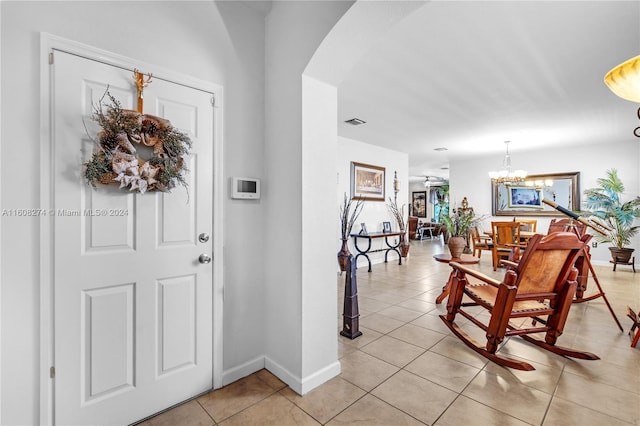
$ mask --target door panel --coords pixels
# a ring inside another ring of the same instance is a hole
[[[159,225],[157,239],[160,246],[195,245],[197,243],[195,226],[196,220],[196,200],[193,200],[196,183],[192,177],[196,172],[197,163],[194,155],[190,160],[186,166],[190,173],[194,173],[186,177],[189,188],[189,194],[182,187],[179,194],[175,189],[171,194],[162,194],[158,199],[159,205],[157,209],[159,213],[158,224]],[[183,218],[188,218],[188,220],[183,220]]]
[[[134,284],[129,284],[99,288],[83,292],[81,304],[82,330],[80,346],[82,352],[81,382],[84,388],[82,393],[83,397],[82,404],[86,404],[134,387]]]
[[[84,182],[82,164],[91,157],[98,128],[89,117],[107,89],[127,109],[132,109],[136,92],[131,72],[56,50],[54,55],[53,126],[53,202],[56,213],[54,220],[54,295],[55,421],[59,424],[128,424],[213,388],[212,333],[212,264],[198,263],[200,253],[211,254],[212,240],[200,242],[197,237],[201,232],[212,234],[213,125],[212,94],[154,78],[144,92],[145,104],[144,113],[167,118],[173,126],[188,134],[193,142],[192,153],[187,162],[187,188],[178,186],[169,193],[132,193],[114,184],[93,189]],[[137,145],[139,157],[151,154]]]
[[[83,249],[85,253],[108,250],[121,250],[128,251],[136,249],[134,245],[136,230],[135,224],[134,199],[133,194],[123,194],[119,197],[100,193],[87,186],[83,188],[81,204],[81,212],[82,228],[85,232],[83,239]],[[103,212],[112,213],[102,215]]]
[[[158,319],[159,331],[157,352],[159,357],[158,362],[158,375],[169,374],[181,368],[188,368],[196,365],[196,325],[194,320],[197,313],[195,276],[178,277],[159,280],[157,284],[158,294]]]

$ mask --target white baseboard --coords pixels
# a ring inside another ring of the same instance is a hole
[[[302,379],[281,366],[267,357],[260,356],[243,364],[237,366],[223,372],[222,381],[222,386],[225,386],[242,378],[250,375],[264,368],[269,371],[289,386],[292,390],[300,395],[303,395],[340,374],[341,368],[339,360],[325,367]]]
[[[222,386],[225,386],[238,380],[242,378],[250,375],[264,368],[265,368],[265,356],[261,356],[253,359],[245,363],[232,368],[223,372],[222,381]]]
[[[331,379],[339,375],[341,371],[341,366],[339,361],[335,361],[335,362],[318,371],[302,379],[302,392],[299,393],[303,395],[312,390]]]
[[[339,360],[322,369],[302,379],[268,358],[265,359],[265,368],[275,375],[289,386],[292,390],[300,395],[304,395],[305,394],[334,377],[340,374],[341,370]]]

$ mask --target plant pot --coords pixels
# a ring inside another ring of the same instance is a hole
[[[342,242],[342,246],[340,250],[337,254],[337,258],[340,269],[341,273],[342,272],[346,271],[347,267],[347,260],[350,255],[351,257],[351,254],[348,248],[348,240],[343,238]]]
[[[615,247],[609,247],[613,261],[619,263],[629,263],[632,254],[635,249],[631,248],[622,248],[622,249]]]
[[[463,252],[466,245],[466,238],[458,236],[453,236],[449,238],[448,245],[452,258],[460,258]]]

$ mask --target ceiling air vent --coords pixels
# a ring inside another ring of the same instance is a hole
[[[347,120],[344,122],[353,125],[359,125],[367,123],[365,121],[358,118],[354,118]]]

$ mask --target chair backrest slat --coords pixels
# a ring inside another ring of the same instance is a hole
[[[517,270],[518,276],[518,294],[558,292],[564,284],[578,256],[583,249],[585,244],[573,232],[558,232],[546,236],[536,235],[530,240],[528,246],[518,264]]]
[[[494,245],[505,247],[509,245],[518,244],[520,243],[520,226],[519,222],[492,222],[492,228],[494,243]]]
[[[520,219],[516,220],[520,223],[520,227],[521,231],[536,232],[537,228],[537,220],[533,219]]]

